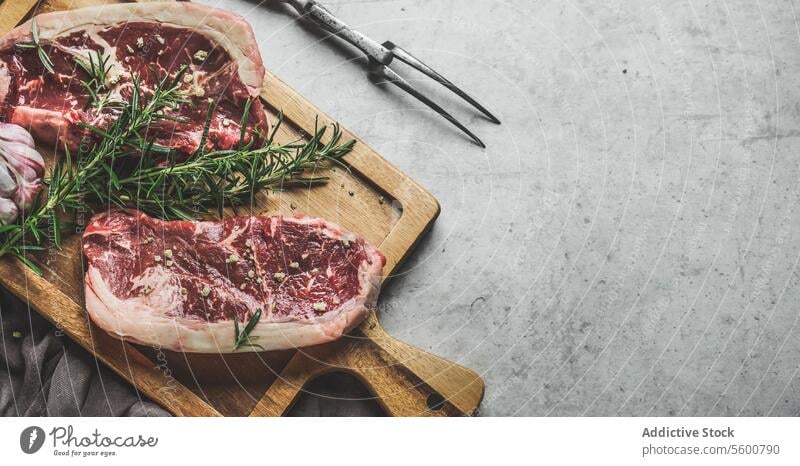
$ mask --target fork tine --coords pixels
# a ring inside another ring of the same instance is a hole
[[[391,51],[396,58],[409,65],[438,82],[465,100],[489,118],[493,122],[497,124],[502,123],[491,112],[447,79],[402,48],[390,41],[386,41],[382,45]]]
[[[485,144],[474,134],[440,106],[422,94],[403,78],[388,67],[377,62],[374,62],[372,67],[371,72],[378,75],[388,81],[410,94],[448,120],[466,134],[478,145],[482,148],[486,148]]]

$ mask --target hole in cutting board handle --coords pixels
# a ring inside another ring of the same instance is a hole
[[[438,411],[444,406],[445,400],[443,396],[438,393],[434,392],[429,395],[426,400],[426,404],[429,409],[434,411]]]
[[[386,412],[379,404],[375,397],[359,378],[347,372],[328,372],[312,379],[304,386],[297,401],[286,414],[290,416],[334,416],[363,417],[386,416]]]

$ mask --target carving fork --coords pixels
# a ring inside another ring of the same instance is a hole
[[[482,113],[492,122],[500,124],[499,120],[484,107],[450,81],[435,71],[404,49],[389,41],[380,44],[361,33],[353,29],[335,16],[319,3],[313,0],[279,0],[289,4],[305,18],[311,19],[316,25],[348,42],[366,54],[369,60],[369,72],[373,75],[381,78],[397,86],[417,99],[435,111],[466,134],[480,147],[485,148],[485,144],[473,133],[440,106],[416,89],[406,80],[389,67],[395,58],[400,61],[409,65],[447,88],[466,101]]]

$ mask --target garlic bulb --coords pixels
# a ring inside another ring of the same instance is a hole
[[[29,209],[41,189],[45,166],[43,158],[35,148],[33,139],[28,131],[17,125],[0,123],[0,225],[12,223],[17,219],[19,212]]]

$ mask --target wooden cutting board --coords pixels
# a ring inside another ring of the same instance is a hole
[[[0,283],[27,302],[70,337],[135,386],[137,390],[178,416],[283,416],[298,397],[307,382],[320,374],[339,371],[353,374],[365,384],[389,415],[474,415],[484,393],[484,383],[477,374],[461,366],[394,339],[383,330],[373,312],[357,330],[337,341],[326,345],[281,352],[214,355],[174,353],[118,341],[92,324],[83,309],[82,263],[79,234],[66,236],[62,251],[53,250],[36,259],[45,267],[45,277],[38,277],[13,258],[0,260]],[[388,279],[437,217],[440,209],[435,198],[345,129],[344,137],[358,140],[354,150],[345,159],[351,170],[329,170],[330,181],[326,186],[281,193],[260,193],[254,212],[263,215],[299,213],[323,217],[361,235],[378,246],[387,258],[384,279]],[[262,96],[272,123],[278,111],[283,111],[286,120],[278,139],[286,142],[314,131],[316,116],[322,125],[333,121],[268,71]],[[110,3],[115,0],[5,0],[0,6],[0,33],[4,33],[33,14]]]

